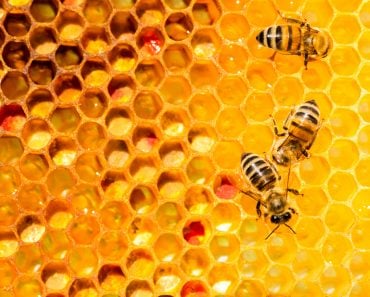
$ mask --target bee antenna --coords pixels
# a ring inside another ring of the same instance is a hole
[[[289,182],[291,170],[291,163],[289,166],[287,179],[286,190],[286,199],[288,198],[288,194]]]
[[[265,239],[266,241],[280,226],[280,224],[278,224],[268,235]],[[295,233],[294,230],[293,232]]]
[[[296,233],[292,228],[292,227],[285,223],[284,224],[285,226],[289,228],[292,232],[292,233],[296,234]]]

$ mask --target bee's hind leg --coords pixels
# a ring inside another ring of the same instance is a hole
[[[287,191],[293,193],[293,194],[298,196],[302,196],[304,195],[297,190],[292,188],[287,188]]]

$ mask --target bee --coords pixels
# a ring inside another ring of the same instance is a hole
[[[279,137],[286,136],[281,142],[276,142],[272,152],[272,159],[278,164],[282,166],[289,166],[294,161],[298,161],[302,156],[309,157],[308,151],[313,144],[321,125],[320,118],[320,111],[315,100],[309,100],[300,105],[296,109],[292,109],[289,115],[285,121],[282,128],[288,132],[279,133],[275,120],[273,118],[275,134]]]
[[[256,210],[258,217],[262,216],[261,206],[265,208],[264,217],[270,217],[270,222],[277,225],[268,235],[265,239],[268,239],[282,224],[286,226],[295,234],[295,232],[287,223],[296,212],[293,208],[289,206],[288,199],[288,192],[292,192],[296,195],[301,195],[297,190],[286,187],[286,189],[282,189],[281,187],[277,186],[277,182],[280,180],[280,176],[273,164],[254,153],[243,153],[241,157],[241,168],[250,183],[257,191],[241,191],[257,201]],[[289,169],[287,182],[289,182],[290,169]]]
[[[327,32],[314,29],[305,21],[283,17],[279,11],[278,12],[287,24],[283,25],[275,25],[267,28],[262,31],[256,36],[256,40],[261,44],[283,54],[289,54],[303,56],[304,58],[304,65],[306,69],[309,59],[325,58],[332,47],[332,41]]]

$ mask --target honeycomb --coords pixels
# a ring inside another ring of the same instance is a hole
[[[274,4],[268,0],[4,0],[0,4],[0,185],[0,296],[95,297],[176,297],[234,296],[239,297],[368,296],[370,287],[370,95],[370,2],[357,0],[276,0]],[[289,198],[299,214],[290,223],[296,234],[282,226],[266,241],[266,236],[273,227],[262,219],[256,221],[255,201],[239,192],[238,187],[248,187],[240,172],[240,156],[243,150],[261,154],[270,152],[275,139],[270,114],[275,118],[280,128],[291,107],[309,99],[317,100],[324,121],[309,157],[292,168],[291,186],[300,190],[305,196]],[[302,57],[274,54],[273,50],[258,45],[254,37],[263,28],[282,21],[274,6],[286,16],[305,18],[312,26],[330,32],[334,46],[327,58],[310,62],[305,71]]]

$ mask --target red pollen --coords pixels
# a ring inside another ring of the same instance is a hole
[[[185,240],[191,244],[197,245],[200,244],[200,238],[198,237],[201,237],[205,235],[205,229],[202,223],[198,221],[190,223],[187,227],[186,226],[183,230],[183,235]]]

